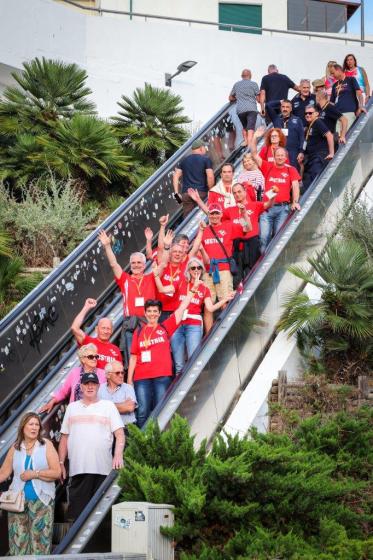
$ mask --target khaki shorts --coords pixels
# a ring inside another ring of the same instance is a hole
[[[348,121],[347,130],[351,127],[354,122],[356,118],[355,113],[351,112],[347,112],[342,115],[346,117]],[[337,123],[336,130],[336,132],[339,133],[341,132],[341,124],[339,120]]]
[[[220,278],[220,282],[218,284],[214,284],[212,278],[209,274],[205,274],[204,281],[210,290],[212,302],[215,303],[216,299],[220,301],[226,297],[227,297],[229,293],[233,291],[233,278],[231,273],[228,269],[223,271],[219,271]]]

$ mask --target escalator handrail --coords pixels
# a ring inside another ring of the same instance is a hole
[[[51,285],[58,279],[61,274],[65,272],[68,267],[92,245],[97,243],[97,233],[99,229],[109,229],[114,224],[116,219],[128,208],[135,204],[156,181],[163,175],[172,170],[180,159],[191,147],[194,141],[203,137],[205,133],[227,113],[232,104],[227,103],[198,131],[189,139],[152,175],[134,192],[109,216],[105,219],[103,223],[84,240],[64,259],[59,267],[55,269],[44,279],[3,318],[0,322],[0,336],[3,329],[7,328],[22,313],[26,311],[27,307]]]

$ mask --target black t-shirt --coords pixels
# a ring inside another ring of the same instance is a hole
[[[287,99],[288,93],[289,88],[293,88],[295,84],[288,76],[274,72],[263,77],[261,83],[260,89],[265,90],[266,96],[266,102],[284,99]]]
[[[212,169],[212,162],[208,156],[199,154],[191,154],[182,160],[178,167],[178,168],[182,170],[182,193],[187,192],[187,188],[193,188],[207,192],[208,189],[206,171],[208,169]]]
[[[327,140],[325,136],[329,131],[325,123],[319,118],[317,118],[310,127],[310,128],[306,130],[305,138],[307,142],[306,150],[305,154],[310,155],[320,154],[322,155],[329,152]]]
[[[316,98],[315,94],[310,94],[306,99],[302,99],[300,93],[292,99],[292,111],[293,115],[299,117],[302,121],[304,126],[307,126],[307,122],[305,118],[305,110],[308,105],[316,106]]]
[[[343,116],[341,112],[335,107],[335,105],[329,102],[329,103],[325,105],[323,109],[319,108],[319,117],[325,124],[330,131],[334,134],[336,130],[336,125],[338,120]]]
[[[352,77],[345,77],[345,80],[337,81],[332,87],[332,92],[331,96],[330,101],[334,103],[336,107],[341,113],[356,112],[358,108],[358,104],[356,92],[361,89],[356,79]]]

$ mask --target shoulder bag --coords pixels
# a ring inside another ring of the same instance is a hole
[[[0,494],[0,509],[7,511],[16,513],[20,513],[24,511],[24,503],[25,499],[23,490],[19,491],[8,490]]]
[[[229,257],[225,248],[223,244],[220,239],[211,225],[209,225],[209,227],[215,237],[220,245],[229,263],[230,271],[232,275],[232,276],[236,276],[239,272],[237,264],[233,257]]]

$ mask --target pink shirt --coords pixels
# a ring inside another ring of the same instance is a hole
[[[56,391],[54,395],[54,399],[58,402],[65,400],[69,395],[69,403],[74,402],[74,397],[75,389],[76,385],[80,384],[80,379],[81,367],[77,366],[70,371],[62,386]],[[104,370],[97,368],[96,373],[101,384],[106,382],[106,375]]]

